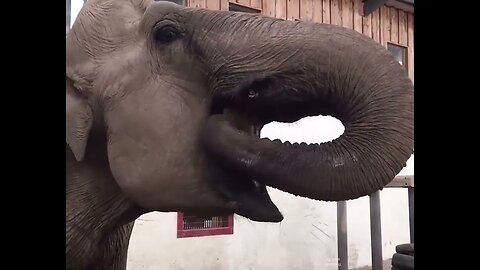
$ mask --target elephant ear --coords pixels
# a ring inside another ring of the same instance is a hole
[[[66,142],[69,146],[77,161],[81,161],[84,156],[90,131],[93,121],[93,114],[91,109],[87,102],[86,98],[81,95],[79,91],[75,89],[72,82],[66,77]]]

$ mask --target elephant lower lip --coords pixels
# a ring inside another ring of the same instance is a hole
[[[253,221],[260,222],[272,222],[276,223],[282,221],[284,217],[275,205],[267,195],[266,197],[262,198],[251,198],[243,204],[235,202],[236,207],[233,211],[237,214],[247,218]]]
[[[283,220],[283,216],[271,199],[268,193],[266,186],[256,181],[252,180],[248,176],[235,173],[236,171],[223,166],[217,162],[219,166],[218,174],[215,176],[216,188],[218,193],[225,200],[224,208],[227,210],[256,222],[279,222]]]
[[[260,203],[256,202],[255,204],[243,204],[236,201],[231,201],[227,203],[227,209],[229,209],[236,214],[257,222],[274,222],[274,223],[282,221],[284,217],[275,205],[269,200],[267,201],[263,201]]]

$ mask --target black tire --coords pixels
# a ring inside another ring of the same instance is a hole
[[[410,255],[401,254],[399,253],[395,253],[392,258],[392,269],[395,268],[399,270],[414,270],[414,256]]]
[[[396,247],[396,252],[401,254],[410,255],[414,255],[414,244],[412,243],[408,244],[404,244],[398,245]]]

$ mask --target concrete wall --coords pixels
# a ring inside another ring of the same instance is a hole
[[[150,213],[142,216],[136,222],[129,247],[127,270],[154,269],[240,270],[282,270],[337,269],[336,207],[335,203],[315,202],[301,198],[297,198],[280,191],[274,191],[270,193],[273,199],[285,215],[284,221],[279,224],[268,224],[256,223],[235,215],[233,235],[188,238],[176,239],[176,213]],[[400,190],[382,192],[383,259],[391,258],[395,245],[409,242],[407,200],[407,193]],[[348,203],[349,269],[371,265],[369,209],[368,198],[362,198]]]

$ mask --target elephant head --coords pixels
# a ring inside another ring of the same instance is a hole
[[[78,162],[85,162],[84,155],[94,147],[104,147],[108,160],[109,169],[122,193],[138,205],[150,211],[189,211],[201,214],[231,211],[257,221],[280,221],[283,217],[270,199],[264,184],[300,196],[325,201],[354,199],[380,190],[398,174],[413,151],[413,85],[402,66],[379,44],[355,31],[336,26],[270,18],[259,15],[187,8],[171,2],[142,0],[90,0],[85,4],[67,38],[66,94],[67,98],[67,130],[66,143]],[[272,121],[293,122],[305,116],[330,115],[342,120],[345,130],[339,138],[322,144],[293,144],[257,138],[238,122],[260,127]]]

